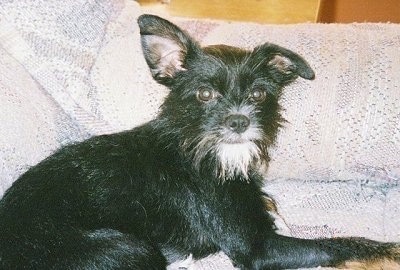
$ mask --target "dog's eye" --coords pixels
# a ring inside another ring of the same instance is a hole
[[[214,99],[215,95],[215,92],[213,90],[206,88],[202,88],[197,91],[197,99],[201,101],[206,102],[211,100]]]
[[[266,92],[264,90],[260,89],[257,89],[253,90],[250,94],[250,99],[251,99],[256,102],[261,102],[265,100],[266,98]]]

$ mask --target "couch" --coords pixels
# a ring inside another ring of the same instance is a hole
[[[272,160],[265,174],[265,190],[276,198],[281,219],[279,223],[282,233],[305,238],[350,236],[361,236],[384,241],[400,241],[400,25],[387,23],[264,25],[251,23],[177,18],[168,18],[190,33],[203,44],[223,43],[248,48],[266,42],[272,42],[291,49],[304,56],[316,72],[315,81],[298,80],[285,89],[282,104],[287,122],[279,135],[277,143],[270,151]],[[131,0],[76,0],[72,2],[55,0],[16,0],[0,2],[0,197],[19,175],[61,146],[96,135],[129,129],[149,120],[155,116],[167,90],[153,81],[142,56],[136,19],[142,12],[138,3]],[[172,265],[169,269],[234,269],[225,254],[220,253],[199,261],[188,260]]]

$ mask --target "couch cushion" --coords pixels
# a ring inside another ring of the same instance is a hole
[[[0,43],[14,58],[18,60],[41,86],[80,127],[93,135],[113,132],[127,129],[144,122],[155,116],[159,106],[155,101],[162,99],[163,88],[152,80],[142,55],[136,19],[140,12],[139,6],[136,2],[119,0],[107,1],[94,1],[78,0],[73,3],[66,1],[36,1],[23,0],[16,2],[1,2],[0,7],[0,14],[2,21],[0,28]]]
[[[0,121],[1,125],[0,132],[0,197],[16,178],[30,166],[34,165],[60,146],[71,141],[81,140],[87,136],[63,110],[59,106],[52,98],[31,76],[20,63],[19,63],[0,46]]]
[[[151,119],[157,112],[159,104],[165,94],[165,89],[152,80],[142,55],[136,19],[140,12],[140,7],[136,2],[119,0],[109,1],[74,1],[73,5],[67,1],[36,1],[22,0],[0,2],[0,51],[1,55],[0,100],[1,119],[0,153],[1,167],[0,198],[6,188],[28,167],[35,164],[60,146],[93,135],[114,132],[130,128]]]

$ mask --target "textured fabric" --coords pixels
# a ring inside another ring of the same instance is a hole
[[[135,21],[140,11],[138,4],[131,1],[92,1],[80,0],[72,2],[56,0],[30,1],[0,1],[0,66],[1,122],[0,151],[1,169],[0,196],[16,177],[29,166],[33,165],[62,145],[94,135],[119,131],[133,127],[154,117],[166,90],[152,80],[141,52],[137,25]],[[18,81],[14,78],[18,73]]]
[[[78,0],[73,3],[66,1],[54,0],[30,1],[18,1],[2,2],[0,6],[1,26],[1,42],[5,49],[24,66],[27,70],[45,89],[52,97],[80,126],[91,134],[107,133],[132,127],[154,116],[142,107],[138,110],[135,104],[145,104],[150,107],[153,100],[151,92],[143,94],[148,85],[153,83],[150,77],[141,52],[138,33],[138,27],[135,22],[139,9],[135,2],[118,0],[110,1]]]
[[[265,25],[171,18],[204,44],[224,43],[249,48],[267,42],[277,43],[303,55],[317,73],[314,81],[299,80],[286,88],[282,102],[285,118],[289,121],[280,134],[276,146],[271,151],[272,161],[266,176],[265,190],[276,198],[283,220],[282,233],[306,238],[358,235],[380,240],[400,241],[400,184],[400,25],[390,24],[374,24],[326,25],[317,24],[279,25]],[[136,19],[141,12],[137,3],[129,0],[77,0],[72,2],[57,0],[12,0],[0,2],[0,196],[21,173],[61,146],[93,135],[113,132],[131,128],[154,117],[167,90],[153,81],[142,56]],[[170,269],[185,267],[192,269],[234,269],[225,254],[220,253],[197,262],[187,261],[172,265]]]
[[[0,132],[0,196],[22,172],[26,170],[28,166],[32,166],[51,153],[50,152],[68,141],[81,139],[84,135],[76,124],[71,119],[18,62],[0,47],[0,121],[1,125]]]

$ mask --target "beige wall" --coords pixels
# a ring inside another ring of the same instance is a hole
[[[393,22],[400,23],[400,0],[320,0],[319,9],[317,20],[319,22],[340,22],[344,23],[355,22]]]

